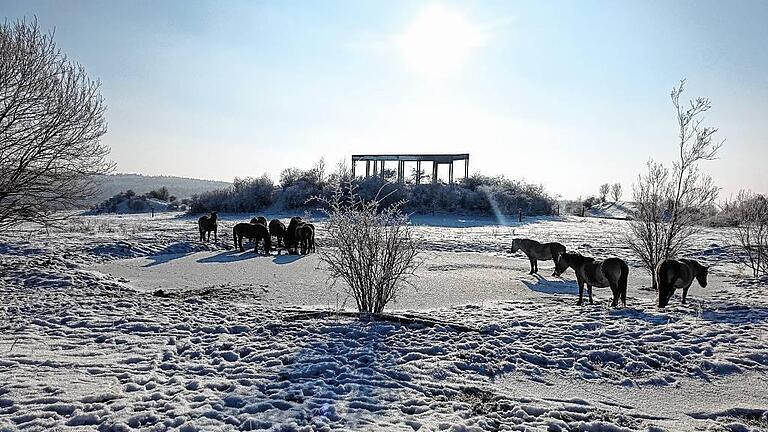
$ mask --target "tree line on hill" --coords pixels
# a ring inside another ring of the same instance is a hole
[[[322,207],[322,198],[329,199],[339,182],[352,184],[361,197],[368,199],[383,197],[381,204],[386,205],[399,201],[405,201],[404,210],[413,213],[428,213],[517,214],[520,210],[526,215],[548,215],[557,212],[557,203],[542,186],[508,179],[503,176],[488,176],[477,174],[454,184],[437,183],[417,184],[415,178],[422,173],[416,173],[405,183],[392,182],[385,171],[385,177],[353,178],[344,164],[340,163],[335,172],[326,176],[324,160],[320,160],[311,169],[287,168],[281,172],[279,183],[275,184],[269,176],[236,178],[231,187],[201,193],[193,196],[189,206],[189,213],[224,212],[254,212],[267,208],[276,208],[290,210]]]

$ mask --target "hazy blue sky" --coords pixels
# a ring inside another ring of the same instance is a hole
[[[120,171],[230,180],[235,176],[269,174],[275,177],[286,166],[308,167],[322,156],[330,166],[356,152],[470,152],[470,169],[544,184],[551,193],[569,197],[593,194],[600,183],[621,181],[627,191],[649,157],[666,161],[675,156],[676,123],[668,92],[682,77],[688,78],[687,97],[706,96],[714,102],[706,123],[720,128],[720,137],[727,139],[719,160],[704,165],[727,195],[743,187],[768,193],[768,1],[608,1],[604,2],[506,1],[274,1],[270,2],[0,1],[0,15],[10,19],[36,15],[43,29],[55,28],[59,47],[101,81],[108,106],[109,131],[105,138]]]

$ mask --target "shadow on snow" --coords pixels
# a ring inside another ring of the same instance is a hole
[[[215,255],[202,258],[197,260],[198,263],[228,263],[263,257],[267,257],[270,255],[266,255],[254,253],[252,249],[246,249],[243,253],[236,249],[221,252]]]

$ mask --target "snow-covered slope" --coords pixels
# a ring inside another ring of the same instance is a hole
[[[397,313],[427,317],[444,325],[403,325],[338,317],[314,318],[301,314],[310,305],[290,290],[325,289],[324,271],[314,257],[283,259],[229,251],[228,228],[251,215],[223,216],[218,244],[198,244],[194,218],[134,215],[80,218],[61,233],[5,233],[0,244],[0,418],[0,430],[197,431],[276,430],[488,430],[596,431],[765,430],[768,405],[760,385],[768,368],[768,312],[765,285],[735,283],[738,257],[722,246],[724,231],[703,229],[686,253],[720,265],[706,290],[693,287],[690,304],[656,310],[641,270],[633,268],[628,309],[612,309],[606,305],[606,291],[596,289],[597,305],[576,307],[572,272],[562,279],[527,275],[527,259],[504,252],[511,237],[519,236],[560,240],[571,249],[600,256],[629,256],[620,236],[624,221],[581,218],[533,219],[509,228],[481,220],[431,225],[424,219],[416,229],[430,255],[416,283],[419,290]],[[446,294],[471,301],[445,301],[445,308],[430,301]],[[151,285],[164,286],[169,297],[153,296]],[[126,267],[139,272],[109,275],[107,270]],[[547,274],[553,264],[541,262],[542,274]],[[459,323],[471,330],[459,331],[449,323]],[[322,248],[322,222],[318,222],[319,243]]]
[[[623,219],[633,219],[633,214],[636,210],[636,203],[630,202],[616,201],[618,202],[603,202],[595,205],[585,211],[585,216],[600,218]]]

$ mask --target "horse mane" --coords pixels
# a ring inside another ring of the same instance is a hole
[[[579,264],[590,261],[594,261],[595,259],[591,257],[587,257],[577,252],[566,252],[561,254],[561,258],[565,257],[568,261],[572,261],[575,264]]]
[[[708,268],[697,261],[692,259],[686,258],[681,258],[679,261],[683,262],[687,264],[691,267],[692,267],[696,276],[700,275],[700,274],[705,271],[709,269]]]

